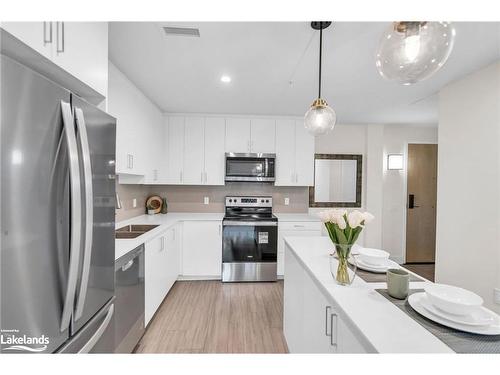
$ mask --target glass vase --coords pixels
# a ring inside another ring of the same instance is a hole
[[[341,285],[348,285],[352,284],[356,275],[357,266],[355,257],[351,253],[352,248],[353,244],[334,244],[335,248],[335,252],[330,258],[330,271],[336,282]]]

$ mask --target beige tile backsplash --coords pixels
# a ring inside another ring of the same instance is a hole
[[[224,186],[149,185],[117,185],[117,190],[121,199],[123,208],[117,211],[116,220],[119,221],[143,214],[145,210],[145,202],[148,196],[157,195],[167,198],[169,212],[224,212],[224,198],[228,195],[271,195],[273,198],[274,212],[304,213],[308,211],[308,187],[277,187],[269,184],[251,183],[229,183]],[[132,208],[132,198],[137,198],[137,208]],[[283,201],[287,196],[290,200],[290,204],[286,206]],[[204,204],[204,197],[209,197],[209,205]]]

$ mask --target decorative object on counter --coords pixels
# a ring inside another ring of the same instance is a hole
[[[308,132],[314,136],[323,135],[333,130],[336,122],[336,113],[332,108],[328,106],[327,102],[321,98],[321,84],[322,62],[322,38],[323,30],[330,26],[332,22],[328,21],[315,21],[311,23],[311,27],[315,30],[320,30],[319,63],[318,92],[318,98],[314,100],[310,108],[305,115],[304,120],[304,125]]]
[[[162,214],[167,214],[168,212],[168,207],[167,200],[166,198],[162,198],[162,202],[161,211]]]
[[[392,297],[398,299],[404,299],[408,296],[409,288],[409,274],[407,271],[397,268],[399,269],[387,269],[387,286],[388,294]]]
[[[338,259],[338,263],[336,272],[334,271],[335,265],[334,257],[330,255],[330,269],[337,283],[341,285],[350,285],[354,280],[356,273],[356,261],[351,252],[352,248],[359,236],[365,224],[373,220],[373,215],[367,212],[362,212],[355,210],[348,213],[346,209],[331,209],[319,213],[319,217],[323,221],[331,240],[335,247],[335,252]],[[353,264],[353,268],[350,273],[348,265],[349,263]]]
[[[380,41],[376,57],[376,66],[381,76],[404,85],[409,85],[427,79],[438,71],[446,62],[452,50],[456,32],[450,22],[406,21],[393,22],[385,32]]]
[[[153,205],[152,204],[148,204],[147,207],[147,214],[150,215],[155,215],[156,213],[156,211]]]
[[[162,206],[162,198],[156,195],[152,196],[150,196],[146,201],[146,206],[149,212],[150,209],[154,211],[152,214],[157,214],[161,212]]]

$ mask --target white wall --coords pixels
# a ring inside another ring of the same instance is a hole
[[[447,86],[441,90],[439,97],[439,125],[437,235],[436,281],[460,286],[474,291],[482,296],[487,306],[500,313],[500,306],[493,303],[493,287],[500,287],[500,165],[500,63],[496,63]]]
[[[408,143],[437,143],[437,130],[436,126],[386,125],[337,125],[333,131],[325,136],[316,138],[315,153],[359,154],[363,154],[363,175],[362,210],[367,210],[375,216],[375,220],[367,226],[359,240],[360,244],[368,247],[383,248],[391,253],[391,258],[398,262],[404,262],[406,223],[405,225],[406,205],[406,170],[400,171],[388,171],[385,164],[387,153],[400,153],[406,156]],[[323,209],[310,209],[311,214]]]

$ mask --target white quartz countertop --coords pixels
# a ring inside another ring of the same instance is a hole
[[[130,251],[143,244],[180,222],[185,221],[222,221],[224,213],[166,213],[168,214],[143,215],[119,222],[115,223],[115,228],[119,228],[131,224],[155,224],[159,226],[135,238],[129,239],[115,239],[115,260],[126,254]]]
[[[279,222],[318,222],[321,220],[317,216],[306,213],[275,213],[273,214],[277,217]]]
[[[386,288],[386,283],[368,283],[357,277],[351,286],[341,286],[336,284],[330,272],[328,255],[331,251],[331,243],[328,237],[285,237],[287,246],[285,251],[292,251],[296,256],[301,264],[324,294],[338,307],[346,318],[346,324],[361,337],[378,352],[383,353],[446,353],[453,352],[450,348],[380,294],[375,289]],[[426,282],[410,282],[410,289],[421,289]]]

